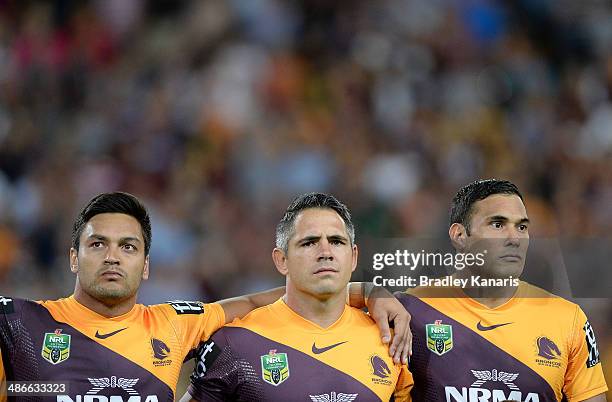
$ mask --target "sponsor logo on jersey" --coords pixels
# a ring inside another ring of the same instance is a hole
[[[166,302],[168,304],[175,310],[177,314],[204,314],[204,304],[198,301],[190,301],[174,300]]]
[[[168,356],[170,352],[170,348],[162,341],[153,337],[150,341],[153,353],[154,360],[153,365],[158,367],[161,366],[167,366],[172,364],[172,360],[165,360]]]
[[[350,402],[356,399],[358,395],[357,393],[353,394],[349,394],[332,392],[330,394],[310,395],[309,396],[313,402]]]
[[[123,331],[128,328],[126,327],[125,327],[109,333],[100,334],[98,330],[97,330],[95,334],[95,337],[99,339],[106,339],[115,335],[122,331]]]
[[[85,395],[77,395],[73,398],[67,395],[61,395],[57,396],[57,402],[158,402],[157,395],[149,395],[143,398],[134,388],[140,379],[136,378],[134,379],[128,378],[118,378],[115,376],[100,378],[87,378],[92,387]],[[107,388],[118,395],[112,395],[108,396],[98,395],[98,393]]]
[[[91,383],[92,387],[87,393],[89,395],[96,395],[102,390],[106,388],[119,388],[124,390],[127,394],[132,395],[139,395],[137,391],[133,388],[139,380],[138,378],[134,379],[120,378],[115,377],[117,376],[111,376],[109,379],[108,377],[102,378],[88,378],[88,381]]]
[[[45,333],[41,353],[42,357],[51,364],[56,365],[67,360],[70,355],[70,349],[71,335],[61,333],[62,329],[57,329],[52,333]]]
[[[6,314],[14,313],[14,308],[13,299],[2,296],[0,296],[0,311],[4,312]]]
[[[480,331],[488,331],[493,330],[500,327],[512,324],[512,322],[508,322],[499,324],[495,324],[490,326],[486,326],[481,323],[481,321],[480,320],[477,324],[477,329]]]
[[[277,353],[276,350],[270,350],[268,354],[260,356],[262,369],[262,377],[264,381],[272,385],[277,386],[284,382],[290,376],[287,353]]]
[[[432,324],[426,324],[426,332],[427,348],[431,351],[440,356],[452,350],[453,346],[452,326],[447,324],[442,324],[442,320],[437,320]]]
[[[600,357],[594,332],[588,320],[586,322],[583,328],[585,332],[585,340],[587,345],[588,351],[588,355],[586,363],[587,368],[590,368],[596,365],[600,362]]]
[[[486,370],[470,370],[477,379],[474,383],[471,384],[471,387],[479,387],[488,381],[498,382],[502,382],[509,388],[513,390],[520,390],[513,382],[519,375],[518,373],[508,373],[494,369],[490,371]]]
[[[371,379],[373,383],[385,385],[390,385],[394,382],[388,379],[392,372],[387,364],[384,359],[377,355],[372,355],[369,360],[370,365],[372,370],[373,377]]]
[[[344,341],[342,342],[336,343],[331,345],[320,348],[316,347],[316,342],[313,342],[312,348],[311,349],[314,354],[320,354],[332,349],[343,344],[348,342],[349,341]]]
[[[538,365],[549,367],[557,368],[561,366],[561,362],[559,361],[561,356],[561,352],[557,345],[549,337],[541,336],[536,339],[537,354],[536,361]]]
[[[216,345],[214,341],[210,340],[203,343],[201,347],[198,350],[196,358],[197,363],[193,375],[196,379],[205,376],[207,371],[215,361],[221,353],[221,349]]]
[[[491,370],[470,370],[476,379],[469,387],[461,387],[461,389],[451,386],[445,386],[445,392],[446,402],[499,402],[511,400],[518,402],[540,402],[539,394],[530,392],[524,394],[514,382],[519,377],[519,373],[510,373],[493,369]],[[494,384],[487,384],[489,388],[480,388],[487,383],[492,383]],[[493,388],[497,385],[496,383],[501,383],[499,388]]]

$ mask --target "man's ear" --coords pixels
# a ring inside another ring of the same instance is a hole
[[[75,249],[71,247],[69,253],[70,264],[70,268],[71,272],[76,274],[78,271],[78,251]]]
[[[453,246],[457,251],[461,251],[465,249],[466,245],[467,237],[467,232],[466,227],[459,223],[453,223],[449,229],[449,235],[451,242]]]
[[[272,258],[276,267],[276,268],[282,275],[286,276],[288,272],[287,263],[287,259],[285,254],[284,251],[278,248],[274,248],[273,252],[272,253]]]
[[[149,276],[149,256],[148,254],[145,258],[144,266],[143,270],[142,277],[143,280],[147,280]]]
[[[358,247],[355,243],[352,248],[352,267],[351,272],[354,272],[357,266],[358,258]]]

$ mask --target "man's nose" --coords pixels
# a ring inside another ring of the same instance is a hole
[[[509,228],[508,231],[506,239],[506,245],[511,246],[517,247],[520,246],[521,238],[522,237],[518,230],[515,228]]]
[[[108,250],[107,255],[106,255],[104,263],[110,265],[115,264],[119,264],[120,261],[118,257],[119,248],[117,247],[112,246],[108,248]]]
[[[331,248],[331,244],[325,239],[324,239],[320,241],[320,253],[318,259],[320,260],[324,259],[329,260],[333,260],[333,256]]]

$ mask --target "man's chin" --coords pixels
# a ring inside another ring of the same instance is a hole
[[[323,298],[329,298],[334,296],[344,291],[344,287],[339,287],[338,285],[334,284],[328,284],[330,285],[325,284],[325,285],[318,286],[318,287],[314,289],[313,293],[318,297]]]
[[[110,286],[98,286],[93,289],[91,293],[93,297],[99,300],[104,301],[113,301],[118,302],[126,299],[130,297],[130,292],[123,287],[115,286]]]
[[[524,266],[522,262],[515,263],[510,263],[498,264],[488,269],[481,270],[481,276],[484,277],[494,279],[517,278],[521,276],[524,269]]]

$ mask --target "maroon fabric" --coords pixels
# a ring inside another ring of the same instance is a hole
[[[529,401],[534,402],[557,401],[554,391],[545,379],[529,367],[470,329],[415,297],[407,294],[397,294],[397,298],[411,314],[411,328],[413,336],[413,353],[408,367],[414,376],[414,386],[411,393],[414,402],[446,401],[451,402],[469,402],[500,401],[508,399],[511,392],[520,392],[521,400],[517,402]],[[440,357],[427,348],[425,324],[432,324],[437,320],[442,320],[442,324],[452,324],[454,348]],[[509,382],[518,388],[512,389],[501,381],[485,381],[481,384],[473,385],[478,379],[470,370],[496,373],[499,377],[500,373],[518,374],[515,380]],[[537,393],[537,397],[528,396],[529,393]],[[506,398],[498,399],[503,394]]]
[[[333,401],[332,391],[337,399],[340,394],[359,394],[354,401],[380,401],[379,397],[362,383],[345,373],[321,362],[298,350],[264,337],[245,328],[225,327],[215,333],[211,339],[220,350],[220,353],[212,363],[208,363],[205,374],[201,377],[193,376],[189,392],[197,399],[203,401],[306,401],[317,400],[318,395],[328,395]],[[290,374],[288,379],[276,386],[267,383],[262,380],[261,356],[269,353],[273,348],[278,353],[287,353]]]
[[[69,383],[69,393],[64,397],[24,397],[8,399],[23,401],[87,401],[84,395],[120,396],[126,402],[130,396],[140,395],[142,402],[150,395],[156,396],[158,401],[174,401],[174,394],[167,385],[145,369],[87,337],[76,329],[66,324],[55,321],[46,308],[35,302],[19,299],[4,298],[12,301],[0,306],[0,345],[4,367],[8,381],[60,381]],[[62,334],[71,334],[69,359],[54,365],[48,362],[41,356],[45,333],[54,333],[59,328]],[[104,402],[104,398],[94,400]],[[109,386],[100,385],[106,382]]]

